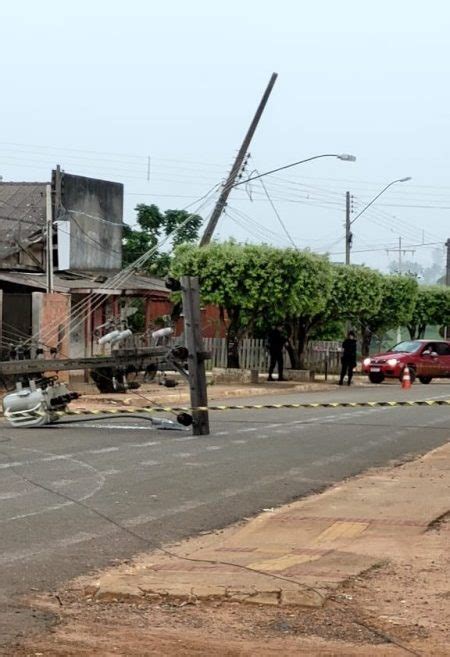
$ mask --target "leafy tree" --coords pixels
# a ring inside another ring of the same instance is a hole
[[[199,277],[203,301],[219,306],[227,325],[228,367],[239,367],[238,351],[240,340],[248,332],[291,317],[318,312],[327,299],[324,293],[330,278],[329,263],[320,257],[290,249],[278,249],[265,245],[238,244],[231,241],[223,243],[214,243],[202,248],[184,245],[176,250],[171,270],[173,276],[194,275]]]
[[[382,296],[382,276],[377,272],[366,267],[331,264],[331,285],[328,290],[324,289],[323,293],[325,302],[320,311],[308,316],[304,316],[299,319],[299,361],[302,365],[304,348],[311,333],[326,332],[330,324],[336,330],[340,325],[343,330],[345,320],[359,326],[362,318],[366,315],[376,313],[380,307]]]
[[[442,326],[450,324],[450,287],[437,286],[420,286],[417,294],[415,306],[411,317],[407,325],[411,339],[417,339],[424,338],[427,326],[432,325]]]
[[[381,302],[377,310],[369,309],[360,315],[360,323],[362,339],[362,355],[367,356],[369,352],[372,336],[377,334],[380,338],[386,331],[394,328],[407,325],[413,314],[418,291],[418,284],[415,278],[411,276],[390,275],[381,277]]]
[[[186,210],[167,210],[163,212],[155,205],[138,204],[135,209],[137,213],[137,223],[140,229],[134,229],[125,224],[123,232],[123,266],[128,266],[149,250],[157,247],[159,240],[164,237],[172,236],[171,245],[176,246],[186,243],[197,241],[199,230],[203,220],[199,215],[190,215]],[[168,251],[161,251],[155,250],[154,254],[148,259],[143,268],[144,272],[163,277],[169,272],[171,257]]]

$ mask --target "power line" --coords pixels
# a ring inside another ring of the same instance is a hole
[[[259,178],[259,181],[270,204],[282,228],[288,239],[294,248],[297,249],[297,246],[286,227],[286,226],[281,217],[272,199],[262,178]],[[254,171],[258,173],[257,170]]]

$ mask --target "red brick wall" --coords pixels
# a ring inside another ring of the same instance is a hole
[[[59,346],[57,358],[65,358],[69,356],[69,337],[70,295],[61,293],[33,293],[34,300],[33,319],[34,320],[33,331],[35,333],[39,332],[40,338],[45,345],[45,357],[50,358],[49,348]],[[60,372],[58,375],[61,380],[68,381],[68,372]]]
[[[203,337],[225,337],[225,327],[220,318],[220,313],[218,307],[210,305],[202,308],[202,333]],[[170,315],[174,306],[169,299],[155,298],[148,297],[146,307],[146,329],[150,326],[155,319],[164,315]],[[183,330],[183,321],[181,318],[176,325],[176,334],[179,335]]]
[[[45,344],[49,347],[56,347],[60,340],[60,347],[61,357],[67,357],[69,350],[69,344],[68,323],[70,312],[70,295],[61,293],[51,293],[53,294],[42,293],[41,309],[40,314],[40,334],[44,339]]]

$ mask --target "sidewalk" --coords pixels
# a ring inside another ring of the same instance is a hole
[[[407,654],[425,657],[445,657],[450,654],[450,586],[449,577],[450,443],[413,461],[368,472],[337,485],[328,490],[275,510],[269,508],[256,518],[168,547],[170,555],[158,549],[92,577],[81,577],[64,590],[30,602],[59,617],[59,622],[50,633],[24,640],[11,654],[17,657],[46,654],[56,657],[113,657],[209,657],[212,653],[222,657],[271,657],[276,653],[288,657],[402,657]]]
[[[70,408],[93,408],[104,410],[112,408],[141,407],[155,404],[160,405],[190,405],[188,384],[182,381],[176,388],[168,388],[155,384],[144,384],[137,390],[131,390],[125,393],[103,394],[94,391],[94,387],[90,384],[86,386],[87,393],[80,388],[81,396],[78,400],[71,402]],[[265,375],[259,384],[221,384],[207,385],[208,399],[211,402],[228,398],[254,397],[269,394],[274,396],[298,392],[322,392],[336,390],[338,377],[330,375],[328,382],[322,378],[313,382],[276,381],[268,382]],[[358,387],[370,387],[365,378],[355,376],[354,385]]]
[[[136,391],[131,390],[126,393],[106,394],[91,392],[83,393],[79,400],[71,402],[70,408],[92,408],[107,410],[112,408],[141,407],[153,405],[189,405],[190,401],[189,390],[187,384],[183,382],[175,388],[168,388],[154,384],[145,384]],[[209,385],[207,390],[209,401],[247,397],[251,397],[268,394],[277,395],[295,392],[322,392],[335,389],[337,384],[321,382],[315,383],[275,382],[270,383],[266,381],[256,385],[248,384],[221,384]]]
[[[345,581],[360,574],[386,559],[387,555],[410,559],[417,552],[420,539],[430,524],[450,510],[450,445],[431,452],[420,460],[405,465],[397,472],[376,472],[352,479],[323,493],[275,510],[268,510],[253,520],[217,533],[189,540],[170,550],[175,556],[154,552],[143,556],[131,565],[108,572],[87,587],[87,593],[99,600],[126,600],[144,598],[162,602],[191,602],[207,600],[236,601],[252,604],[287,605],[321,607],[331,593]]]

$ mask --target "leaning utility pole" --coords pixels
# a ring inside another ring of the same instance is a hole
[[[252,139],[268,100],[278,75],[277,73],[273,73],[256,112],[252,122],[244,139],[235,160],[227,180],[223,188],[200,242],[200,246],[204,246],[210,243],[211,239],[220,217],[226,205],[229,194],[239,174]]]
[[[345,228],[345,264],[348,265],[350,264],[350,254],[352,242],[351,223],[350,217],[351,213],[351,196],[349,190],[346,193],[346,205]]]
[[[198,277],[182,276],[181,281],[181,286],[184,322],[185,345],[188,351],[188,367],[191,407],[195,409],[201,407],[207,409],[208,402],[207,395],[207,387],[202,335],[201,330],[200,294]],[[208,410],[193,410],[193,435],[210,435]]]

